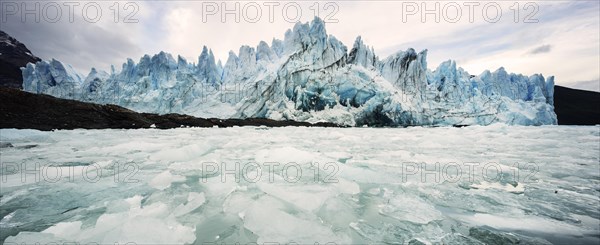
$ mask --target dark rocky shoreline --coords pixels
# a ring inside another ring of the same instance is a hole
[[[313,124],[305,122],[289,121],[279,121],[261,118],[239,119],[233,119],[197,118],[192,116],[176,114],[161,115],[148,113],[138,113],[116,105],[102,105],[82,102],[73,100],[61,99],[46,95],[34,94],[11,88],[0,87],[0,128],[35,129],[47,131],[57,129],[126,129],[155,128],[164,129],[187,127],[214,127],[253,126],[281,127],[288,126],[325,127],[339,127],[332,123],[317,123]]]

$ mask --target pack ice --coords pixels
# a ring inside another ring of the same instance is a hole
[[[554,126],[530,127],[496,124],[491,126],[455,127],[365,128],[326,128],[292,127],[263,129],[254,127],[153,129],[129,130],[61,130],[46,132],[32,130],[0,129],[0,142],[7,142],[14,146],[1,148],[0,189],[0,242],[7,245],[142,244],[243,244],[266,245],[291,244],[452,244],[600,244],[600,126]]]
[[[297,23],[292,30],[287,31],[283,40],[273,39],[270,45],[262,40],[257,47],[242,46],[238,53],[230,52],[226,63],[216,62],[212,51],[205,47],[195,64],[179,56],[175,60],[170,54],[162,52],[153,56],[145,55],[136,63],[129,58],[118,72],[113,66],[110,73],[92,68],[87,76],[78,74],[68,65],[56,60],[38,62],[22,68],[24,90],[64,98],[104,104],[115,104],[137,111],[163,114],[180,113],[203,117],[236,118],[260,117],[314,122],[325,121],[353,126],[462,125],[486,125],[499,122],[514,125],[533,125],[558,124],[553,104],[554,78],[536,74],[531,76],[509,73],[503,67],[493,72],[485,71],[477,76],[469,74],[450,60],[442,63],[434,71],[427,69],[427,49],[417,53],[414,49],[399,52],[380,60],[372,48],[366,45],[359,36],[350,50],[332,35],[328,35],[323,20],[316,18],[310,23]]]

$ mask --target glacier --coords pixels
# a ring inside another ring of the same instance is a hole
[[[414,126],[487,125],[495,123],[514,125],[537,125],[558,124],[553,104],[554,76],[547,77],[537,74],[529,76],[509,73],[502,67],[493,72],[485,71],[479,75],[471,75],[451,60],[445,61],[432,71],[427,66],[427,49],[419,52],[409,48],[381,60],[359,35],[350,50],[332,35],[327,34],[324,21],[316,17],[311,23],[297,23],[291,30],[287,30],[283,40],[273,39],[270,45],[262,40],[256,47],[242,46],[237,53],[231,51],[224,65],[216,60],[212,51],[205,46],[196,63],[179,56],[175,59],[171,54],[163,52],[152,56],[146,54],[136,63],[130,58],[118,71],[114,66],[109,73],[92,68],[87,76],[79,74],[68,65],[56,60],[30,63],[22,69],[24,91],[102,104],[115,104],[137,111],[163,114],[178,113],[201,117],[240,118],[262,117],[279,120],[290,120],[314,122],[325,121],[351,126]]]

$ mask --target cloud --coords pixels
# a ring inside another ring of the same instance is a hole
[[[551,51],[552,46],[550,45],[543,45],[534,49],[529,52],[530,54],[534,54],[547,53]]]
[[[579,81],[589,81],[600,77],[600,70],[597,66],[600,62],[600,18],[597,13],[600,9],[598,1],[540,1],[534,2],[539,8],[533,17],[538,23],[523,23],[524,18],[531,12],[521,11],[515,24],[514,2],[498,2],[502,9],[502,18],[497,23],[490,23],[484,20],[482,13],[483,2],[476,8],[473,22],[466,16],[468,8],[463,8],[461,21],[451,23],[442,18],[438,21],[430,14],[424,22],[420,14],[408,16],[407,22],[402,20],[402,1],[382,1],[374,3],[367,1],[336,1],[337,8],[325,8],[324,2],[299,1],[302,11],[301,22],[313,20],[316,6],[322,19],[329,16],[339,21],[326,23],[327,31],[350,48],[358,35],[362,36],[366,44],[372,46],[381,58],[407,48],[428,49],[429,69],[435,69],[439,63],[449,59],[457,60],[457,64],[472,74],[478,74],[487,69],[494,70],[501,66],[512,72],[530,75],[536,73],[555,75],[557,84],[569,84]],[[77,69],[86,73],[92,66],[107,70],[113,63],[118,69],[127,57],[137,60],[144,54],[155,54],[163,50],[195,62],[204,45],[212,49],[218,59],[225,61],[230,50],[237,52],[241,45],[256,46],[262,39],[268,42],[273,38],[282,39],[286,30],[295,25],[284,20],[283,6],[288,2],[282,2],[275,8],[274,21],[270,22],[264,6],[262,18],[256,23],[249,23],[242,18],[238,23],[230,14],[223,23],[220,14],[208,17],[208,21],[202,21],[202,1],[138,1],[139,11],[135,16],[139,23],[114,23],[110,8],[114,1],[101,2],[105,14],[100,22],[92,24],[84,22],[77,14],[75,23],[22,23],[19,16],[9,16],[9,23],[1,23],[1,28],[24,43],[37,55],[44,59],[54,58],[71,64]],[[217,5],[225,3],[230,10],[235,2],[217,1]],[[435,2],[426,1],[427,9],[435,8]],[[118,19],[122,20],[127,13],[122,7]],[[441,7],[452,3],[440,1]],[[252,3],[241,1],[241,7]],[[520,2],[520,9],[524,9],[524,3]],[[255,2],[262,6],[264,2]],[[534,53],[545,55],[530,55]]]
[[[112,63],[118,68],[129,57],[139,57],[144,53],[139,44],[144,38],[140,23],[123,23],[125,10],[115,17],[109,8],[115,3],[101,2],[100,7],[102,14],[95,23],[88,22],[84,18],[93,18],[93,14],[84,16],[81,12],[87,2],[82,2],[74,8],[73,21],[69,21],[68,8],[60,2],[56,2],[61,9],[62,14],[55,23],[46,20],[43,9],[44,2],[41,2],[38,14],[39,21],[35,21],[35,15],[25,15],[25,22],[21,13],[13,14],[4,16],[1,25],[3,30],[23,43],[31,50],[33,54],[45,60],[55,58],[73,66],[79,73],[87,74],[93,66],[107,71]],[[23,2],[29,8],[35,7],[35,1]],[[19,7],[24,6],[17,2]],[[119,23],[114,23],[116,18]]]

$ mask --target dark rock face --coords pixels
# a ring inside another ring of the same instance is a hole
[[[16,88],[22,88],[22,73],[20,68],[26,66],[26,64],[31,62],[34,63],[39,61],[41,59],[31,54],[30,50],[28,50],[26,46],[4,32],[0,30],[0,86]]]
[[[313,124],[304,122],[286,121],[278,121],[257,118],[247,119],[208,119],[176,114],[161,115],[145,113],[139,113],[114,105],[101,105],[65,99],[61,99],[46,95],[28,93],[15,89],[0,87],[0,128],[36,129],[41,130],[66,129],[96,129],[119,128],[126,129],[149,128],[153,125],[159,129],[178,128],[184,126],[199,127],[261,126],[279,127],[286,126],[309,126],[332,127],[338,126],[330,123],[321,123]]]
[[[560,86],[554,86],[554,99],[555,113],[557,114],[558,124],[561,125],[595,125],[600,124],[600,93],[596,92],[573,89]]]

